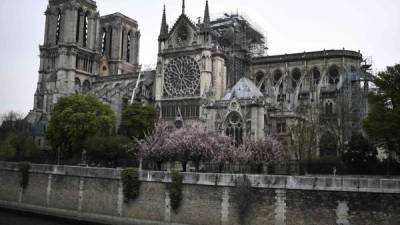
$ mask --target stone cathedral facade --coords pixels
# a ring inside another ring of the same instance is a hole
[[[52,107],[59,97],[75,94],[84,94],[93,95],[110,105],[118,115],[131,100],[138,100],[153,105],[159,110],[161,119],[177,127],[185,126],[195,123],[202,123],[209,128],[219,130],[241,142],[246,137],[261,138],[267,135],[274,135],[280,138],[284,144],[290,148],[294,138],[292,127],[302,121],[315,125],[317,131],[314,135],[313,156],[334,156],[339,154],[354,132],[362,132],[361,122],[367,112],[368,82],[372,76],[368,72],[369,66],[359,52],[344,50],[329,50],[270,56],[266,54],[265,37],[242,16],[235,14],[230,14],[211,20],[208,1],[206,1],[204,16],[196,22],[192,21],[185,12],[185,1],[183,1],[181,14],[172,26],[167,25],[167,14],[164,6],[158,44],[157,66],[154,71],[141,71],[139,60],[140,32],[136,21],[119,13],[103,16],[99,15],[94,0],[49,0],[49,5],[46,11],[46,30],[44,44],[40,46],[41,56],[38,87],[35,96],[34,108],[27,118],[35,125],[34,133],[40,138],[46,128]],[[300,158],[296,153],[292,153],[293,160]],[[332,146],[323,146],[329,142]]]

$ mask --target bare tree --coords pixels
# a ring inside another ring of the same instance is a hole
[[[296,154],[296,159],[300,161],[309,160],[313,157],[313,153],[315,154],[317,147],[317,137],[319,125],[319,116],[317,111],[314,106],[309,105],[301,104],[296,111],[298,116],[294,124],[289,127],[290,132],[291,136],[291,142],[290,147],[292,151]]]
[[[14,111],[9,111],[9,112],[2,114],[1,113],[0,120],[0,124],[4,124],[2,123],[9,121],[14,121],[23,120],[24,118],[24,117],[23,113],[21,113]]]

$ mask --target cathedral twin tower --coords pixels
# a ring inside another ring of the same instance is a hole
[[[137,22],[119,13],[109,15],[101,17],[97,11],[97,7],[95,2],[91,0],[49,0],[49,4],[45,13],[46,17],[45,34],[44,43],[40,47],[40,59],[39,82],[35,97],[34,110],[46,113],[50,112],[52,105],[54,105],[59,97],[66,96],[77,93],[88,93],[96,81],[96,77],[100,76],[115,75],[140,71],[139,62],[139,47],[140,35]]]

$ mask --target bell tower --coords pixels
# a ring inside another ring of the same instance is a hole
[[[96,3],[91,0],[50,0],[45,14],[46,18],[44,42],[40,47],[40,61],[39,76],[37,88],[35,95],[34,107],[34,111],[40,112],[48,114],[59,97],[65,96],[77,93],[85,93],[89,91],[92,81],[94,75],[98,74],[98,62],[100,57],[100,53],[97,48],[99,20]]]
[[[101,48],[102,60],[100,67],[100,76],[117,75],[129,73],[136,73],[140,71],[139,59],[140,37],[141,36],[137,21],[134,20],[120,13],[114,13],[106,16],[102,16],[100,20],[100,27],[101,25],[99,47]]]

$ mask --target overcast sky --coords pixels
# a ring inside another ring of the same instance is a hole
[[[382,70],[388,65],[392,65],[400,62],[400,0],[209,0],[211,14],[215,16],[227,12],[240,12],[246,14],[267,36],[269,47],[268,55],[328,49],[341,49],[360,50],[364,56],[372,56],[375,70]],[[0,63],[0,114],[11,110],[26,113],[32,108],[35,90],[38,78],[39,56],[38,46],[43,43],[45,19],[44,13],[48,0],[1,0],[0,15]],[[157,52],[157,39],[160,28],[162,8],[165,2],[167,9],[167,19],[171,28],[181,11],[181,0],[97,0],[98,9],[103,16],[118,11],[138,21],[141,32],[141,39],[140,60],[144,67],[155,64]],[[203,16],[205,0],[186,0],[186,14],[193,19]]]

